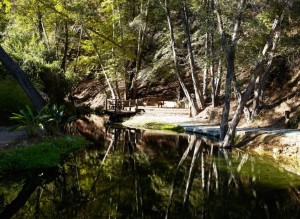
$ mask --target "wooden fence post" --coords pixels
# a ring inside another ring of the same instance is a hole
[[[129,99],[129,111],[131,111],[131,99]]]
[[[135,112],[139,111],[138,110],[138,101],[139,100],[135,99]]]

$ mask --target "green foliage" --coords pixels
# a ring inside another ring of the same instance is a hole
[[[17,121],[19,125],[16,129],[25,129],[29,137],[36,137],[40,135],[45,130],[48,134],[55,135],[59,135],[63,125],[68,122],[72,121],[77,117],[69,117],[68,119],[64,120],[65,113],[64,112],[65,107],[63,105],[59,106],[55,104],[51,106],[46,105],[37,113],[33,112],[30,107],[26,106],[26,109],[21,110],[20,113],[13,113],[11,119]]]
[[[273,14],[271,11],[263,11],[263,12],[256,16],[256,17],[260,24],[262,24],[269,29],[271,29],[274,15]]]
[[[109,81],[122,93],[125,82],[131,85],[132,80],[137,79],[137,85],[149,85],[156,84],[173,74],[173,60],[169,42],[169,34],[164,9],[155,1],[127,1],[123,0],[83,1],[76,0],[72,1],[52,0],[46,1],[28,0],[8,1],[0,2],[0,28],[2,44],[41,90],[48,95],[51,103],[63,104],[64,97],[70,93],[72,85],[83,77],[92,73],[102,74],[104,70]],[[241,34],[238,44],[236,55],[236,75],[245,74],[244,68],[249,69],[256,61],[262,49],[276,12],[282,5],[282,1],[276,0],[269,1],[254,1],[246,5],[243,15]],[[190,23],[190,31],[197,70],[200,76],[205,63],[212,61],[216,62],[218,57],[223,55],[218,27],[217,19],[213,9],[206,10],[205,1],[190,0],[185,2],[187,6]],[[170,9],[180,67],[183,75],[189,76],[189,69],[185,35],[182,26],[182,20],[180,11],[181,1],[168,1],[168,5]],[[298,26],[299,4],[296,4],[286,12],[292,11],[282,22],[282,38],[280,42],[286,47],[283,51],[298,50],[299,41]],[[239,1],[221,1],[217,4],[220,9],[225,32],[232,33]],[[213,37],[212,45],[213,50],[210,55],[205,55],[206,31]],[[138,69],[137,76],[132,74]],[[101,82],[107,83],[103,77]]]
[[[41,112],[36,114],[32,110],[29,106],[26,106],[26,108],[21,110],[20,109],[20,113],[13,113],[13,116],[10,117],[11,120],[15,120],[19,125],[16,129],[16,130],[25,129],[29,137],[36,137],[40,135],[41,131],[45,130],[44,129],[44,124],[43,124],[48,115],[44,114],[45,108],[43,108]]]
[[[49,134],[56,135],[60,133],[63,126],[67,123],[74,121],[76,118],[76,116],[72,116],[65,119],[65,107],[64,105],[58,106],[55,104],[51,106],[46,106],[44,110],[43,109],[43,113],[45,116],[45,124],[46,130]]]
[[[24,147],[14,148],[9,149],[0,151],[0,173],[7,172],[5,173],[12,172],[38,170],[48,168],[57,167],[64,155],[84,147],[88,142],[82,138],[67,136],[62,137],[47,139],[44,142]]]
[[[19,111],[27,105],[31,106],[31,102],[30,101],[22,89],[16,81],[12,78],[3,78],[5,79],[0,79],[0,118],[1,116],[0,124],[3,125],[11,124],[12,120],[9,120],[9,116],[14,112],[18,112]]]

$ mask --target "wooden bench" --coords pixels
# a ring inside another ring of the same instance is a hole
[[[150,106],[157,105],[158,107],[162,107],[164,105],[164,101],[166,101],[166,99],[161,97],[146,97],[144,98],[143,99],[143,104],[146,106]]]

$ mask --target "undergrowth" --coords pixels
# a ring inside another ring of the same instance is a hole
[[[87,141],[82,138],[70,136],[63,136],[65,137],[52,138],[47,139],[43,142],[28,146],[21,146],[17,148],[4,149],[0,151],[0,173],[14,172],[30,170],[37,170],[51,168],[59,166],[59,164],[64,156],[69,153],[73,152],[87,145]]]

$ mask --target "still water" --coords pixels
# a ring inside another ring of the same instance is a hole
[[[5,179],[1,176],[0,189],[0,218],[7,218],[10,214],[14,218],[137,218],[270,218],[300,218],[300,177],[277,168],[275,164],[261,157],[250,155],[240,150],[226,151],[214,147],[212,143],[196,135],[163,133],[111,127],[99,128],[96,123],[96,127],[93,131],[85,130],[85,135],[95,140],[95,144],[68,156],[57,170],[46,170],[42,173],[37,174],[12,176]]]

